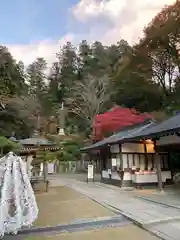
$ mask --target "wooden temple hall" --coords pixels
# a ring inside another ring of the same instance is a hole
[[[92,159],[100,162],[102,182],[113,184],[120,186],[133,186],[140,187],[146,185],[158,185],[161,191],[164,184],[172,184],[173,176],[173,170],[171,162],[171,154],[175,152],[180,152],[180,114],[178,114],[173,117],[160,123],[157,123],[153,121],[145,121],[144,123],[125,128],[111,136],[81,149],[84,152],[88,153]]]

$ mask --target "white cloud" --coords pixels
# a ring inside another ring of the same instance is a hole
[[[138,41],[138,40],[142,35],[143,27],[148,24],[151,20],[161,9],[165,4],[170,4],[176,1],[174,0],[157,0],[159,1],[151,0],[84,0],[80,0],[71,10],[71,14],[73,17],[76,24],[76,28],[79,30],[83,26],[88,26],[88,31],[77,34],[73,30],[72,33],[68,33],[58,41],[55,42],[50,40],[46,40],[42,42],[29,44],[30,45],[12,45],[8,46],[11,52],[17,60],[23,60],[26,65],[32,62],[37,57],[44,57],[50,65],[54,61],[55,55],[58,51],[60,45],[67,41],[78,42],[83,35],[83,39],[88,39],[86,40],[93,41],[98,40],[103,42],[105,44],[111,44],[116,42],[123,38],[132,44]]]
[[[55,59],[57,51],[58,53],[59,51],[61,46],[67,42],[68,41],[73,41],[74,37],[73,38],[73,34],[68,34],[57,41],[49,40],[45,40],[38,43],[32,43],[25,45],[11,45],[7,46],[9,49],[12,55],[14,56],[17,61],[23,60],[24,64],[27,65],[31,63],[38,57],[44,57],[47,61],[49,65],[52,64]]]
[[[144,0],[146,1],[138,0],[85,0],[81,0],[77,5],[73,7],[72,12],[75,18],[81,23],[93,22],[91,29],[91,35],[96,34],[96,39],[100,40],[106,44],[110,44],[116,42],[122,38],[126,40],[131,44],[137,42],[142,35],[143,27],[148,24],[151,20],[161,9],[165,4],[170,4],[176,1],[174,0],[160,0],[156,1],[152,0]],[[98,36],[95,22],[94,21],[95,17],[98,22],[101,18],[111,21],[111,26],[107,28],[102,36]]]

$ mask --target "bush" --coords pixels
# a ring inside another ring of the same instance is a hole
[[[1,157],[4,153],[5,154],[11,151],[16,152],[16,153],[19,152],[22,147],[19,143],[14,142],[7,138],[3,136],[0,136],[0,151]]]
[[[57,154],[57,159],[61,161],[75,161],[79,160],[81,156],[80,149],[80,144],[79,142],[75,142],[75,141],[70,140],[65,142],[64,142],[61,147],[61,149]]]

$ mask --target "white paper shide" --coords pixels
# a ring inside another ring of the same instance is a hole
[[[1,193],[0,204],[0,236],[3,237],[5,233],[11,233],[16,234],[22,227],[26,227],[31,226],[38,216],[38,209],[35,197],[26,169],[26,165],[20,157],[15,155],[11,152],[4,157],[0,159],[0,182],[1,190],[0,195]]]

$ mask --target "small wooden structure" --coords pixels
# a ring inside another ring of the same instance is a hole
[[[22,155],[27,165],[27,171],[31,174],[29,171],[33,172],[32,173],[32,176],[41,176],[42,174],[43,168],[42,163],[38,162],[38,160],[36,164],[36,157],[37,151],[56,151],[59,149],[56,144],[51,141],[47,140],[45,137],[41,136],[39,136],[36,132],[31,138],[19,140],[19,142],[23,147],[21,150],[21,157]],[[31,165],[35,166],[33,168],[35,169],[31,169]]]
[[[44,151],[48,151],[52,152],[53,151],[57,151],[59,148],[56,144],[46,139],[45,137],[41,136],[36,132],[35,133],[31,138],[23,139],[19,140],[19,142],[23,147],[20,152],[20,154],[23,159],[26,163],[28,175],[31,179],[33,186],[38,185],[36,184],[41,185],[41,189],[43,188],[46,192],[47,190],[48,184],[48,180],[43,178],[44,165],[42,161],[40,161],[36,158],[39,151],[43,152]],[[48,169],[48,165],[50,165],[54,167],[54,163],[47,163],[47,171]],[[54,169],[53,170],[51,169],[50,173],[54,173]],[[43,183],[44,181],[45,185]]]

